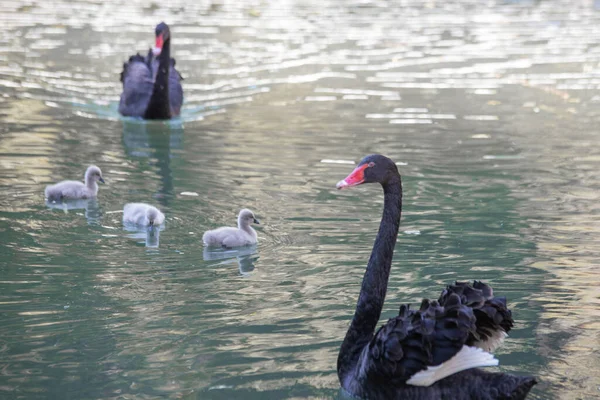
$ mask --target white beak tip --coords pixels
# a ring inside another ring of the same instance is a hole
[[[349,186],[347,182],[344,180],[340,180],[336,185],[337,190],[345,188]]]

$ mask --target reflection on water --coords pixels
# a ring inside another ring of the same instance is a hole
[[[89,225],[90,224],[98,224],[102,216],[102,212],[95,197],[90,199],[67,199],[60,201],[53,201],[45,200],[46,207],[53,209],[62,210],[66,215],[72,210],[85,210],[84,215]]]
[[[151,248],[158,248],[159,246],[160,232],[165,229],[163,225],[144,228],[137,226],[133,224],[124,224],[125,231],[134,232],[127,235],[128,238],[142,240],[146,247]]]
[[[158,198],[165,199],[173,194],[173,189],[171,163],[171,159],[181,153],[183,146],[183,135],[184,131],[183,124],[180,120],[176,120],[167,122],[152,122],[133,119],[123,120],[123,141],[125,150],[128,155],[134,158],[145,158],[150,159],[147,164],[156,168],[161,179],[161,186],[158,190]]]
[[[254,263],[259,260],[257,245],[254,245],[245,247],[233,249],[205,247],[203,251],[203,259],[207,261],[224,260],[217,265],[229,265],[234,260],[237,264],[239,273],[244,276],[249,275],[255,268]]]
[[[600,96],[600,30],[596,2],[536,1],[483,2],[280,1],[274,2],[230,1],[174,3],[75,1],[34,2],[0,2],[0,189],[0,372],[0,397],[81,398],[331,398],[339,395],[335,367],[338,348],[350,320],[380,216],[382,196],[374,186],[351,193],[336,192],[334,185],[365,153],[382,152],[396,160],[403,176],[405,207],[383,320],[397,313],[398,304],[438,295],[442,287],[453,280],[484,279],[509,300],[517,325],[499,354],[500,370],[539,376],[531,399],[585,399],[598,397],[598,267],[600,260],[597,223],[600,158],[597,136]],[[184,79],[185,101],[180,120],[149,122],[119,117],[116,106],[121,87],[118,77],[123,61],[136,50],[149,48],[152,30],[160,19],[172,26],[172,51]],[[234,250],[204,249],[201,233],[230,220],[245,206],[264,217],[259,246]],[[44,205],[43,190],[57,176],[76,176],[92,162],[100,166],[107,181],[93,202]],[[157,202],[169,217],[168,231],[123,233],[120,210],[130,201]]]
[[[122,121],[123,127],[123,137],[124,147],[127,154],[133,157],[155,157],[161,159],[169,159],[173,157],[172,150],[181,151],[183,147],[183,123],[179,120],[164,122],[146,121],[132,118]]]

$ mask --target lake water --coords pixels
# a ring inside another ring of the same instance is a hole
[[[338,193],[334,187],[366,153],[380,152],[398,161],[404,184],[404,212],[382,322],[395,315],[400,304],[435,296],[453,280],[483,279],[508,298],[517,326],[498,353],[501,371],[535,375],[540,380],[530,399],[591,399],[600,397],[600,145],[600,12],[593,1],[386,2],[380,1],[252,1],[144,2],[6,0],[0,6],[0,397],[75,399],[307,399],[340,397],[335,367],[338,350],[350,320],[381,214],[382,193],[375,185]],[[119,117],[117,110],[122,62],[152,45],[154,26],[163,19],[172,26],[172,53],[184,78],[185,102],[181,118],[168,122],[145,122]],[[200,240],[205,229],[234,224],[239,208],[251,207],[261,221],[258,246],[237,251],[205,251]],[[97,200],[69,210],[45,205],[44,186],[62,179],[80,179],[91,162],[101,167],[105,178]],[[156,203],[167,215],[165,229],[148,243],[144,234],[123,230],[120,210],[130,200]]]

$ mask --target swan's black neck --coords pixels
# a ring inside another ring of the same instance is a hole
[[[386,294],[392,259],[400,223],[402,203],[402,190],[401,177],[397,175],[390,179],[387,183],[382,185],[384,190],[384,209],[379,229],[362,283],[361,289],[354,316],[340,350],[337,367],[340,380],[347,375],[356,364],[362,350],[372,338],[382,310]]]
[[[160,55],[157,57],[159,61],[158,71],[156,72],[156,76],[151,97],[144,115],[144,119],[171,119],[171,114],[169,92],[170,55],[170,38],[164,41]]]

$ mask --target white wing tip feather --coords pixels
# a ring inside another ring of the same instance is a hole
[[[449,360],[437,366],[431,366],[426,369],[415,374],[406,383],[414,386],[428,386],[446,377],[461,371],[474,368],[498,365],[499,361],[491,354],[479,348],[464,345],[460,351]]]
[[[483,349],[484,351],[491,352],[495,351],[499,347],[501,346],[508,334],[502,330],[498,330],[491,335],[486,341],[480,342],[476,342],[474,345],[479,348]]]

